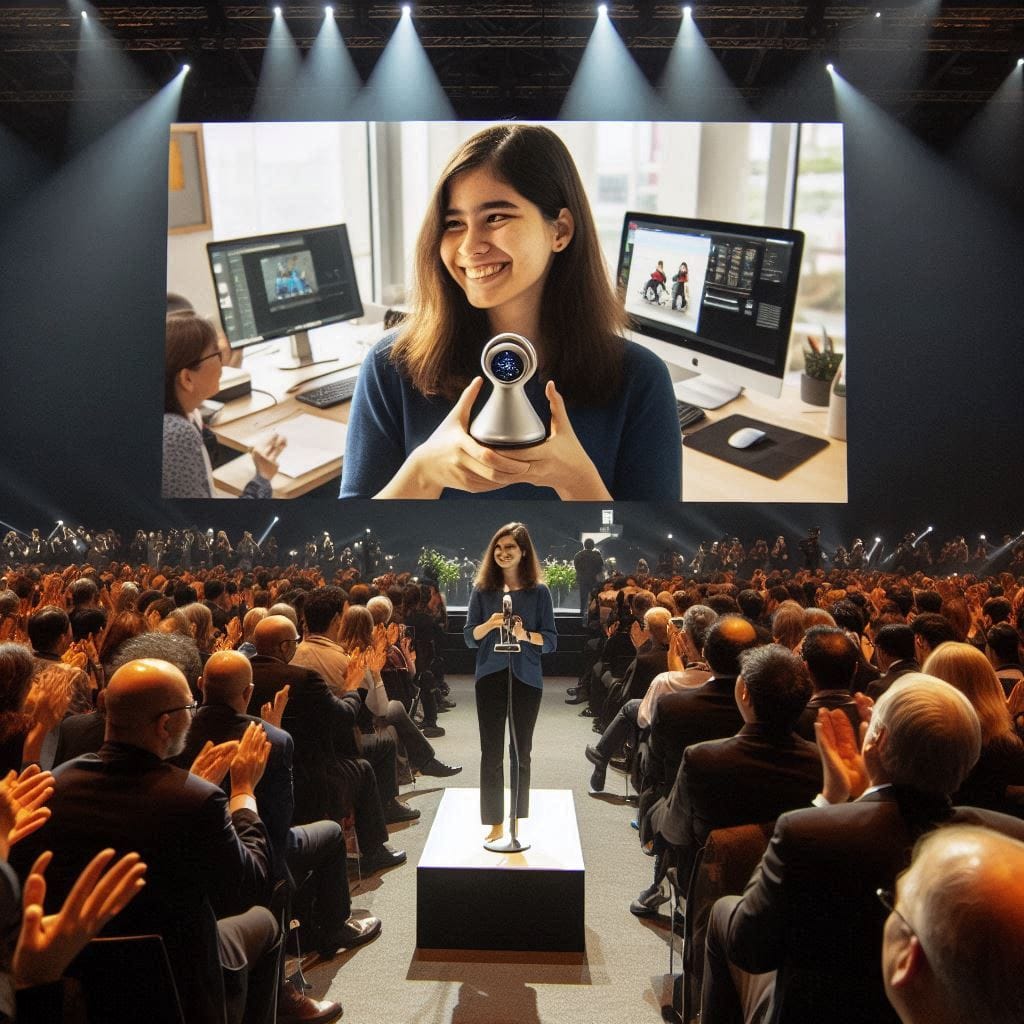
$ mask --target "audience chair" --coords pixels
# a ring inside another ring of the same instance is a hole
[[[775,825],[775,821],[713,830],[696,858],[690,876],[686,894],[681,961],[682,973],[673,980],[672,1005],[663,1008],[664,1018],[688,1023],[694,1019],[699,1006],[704,966],[705,933],[712,906],[720,896],[742,894],[770,841]],[[670,975],[673,969],[673,953],[679,892],[674,887],[670,872],[670,890],[672,910],[670,940]]]

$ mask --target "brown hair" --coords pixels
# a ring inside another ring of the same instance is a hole
[[[480,351],[490,334],[487,311],[472,307],[441,261],[440,246],[453,178],[467,170],[486,167],[536,206],[547,220],[555,220],[563,208],[568,209],[574,220],[574,236],[563,251],[555,253],[543,288],[540,317],[544,377],[555,380],[567,401],[599,405],[621,384],[623,335],[627,324],[624,309],[612,290],[589,205],[577,169],[565,144],[549,129],[538,125],[504,124],[487,128],[470,137],[451,157],[436,186],[415,247],[412,312],[391,349],[391,359],[422,394],[454,400],[479,371]]]
[[[374,624],[373,617],[369,610],[363,605],[350,605],[343,615],[338,634],[338,643],[346,652],[350,652],[355,648],[367,648],[372,640]]]
[[[519,581],[523,589],[532,589],[543,580],[543,573],[531,538],[525,524],[514,522],[502,527],[495,533],[484,552],[474,583],[476,589],[488,591],[501,591],[504,586],[504,577],[494,558],[494,549],[499,539],[508,536],[513,538],[522,551],[522,559],[518,566]]]
[[[164,412],[184,415],[176,394],[176,386],[178,375],[182,370],[195,367],[207,349],[218,344],[216,331],[210,321],[191,313],[183,312],[166,317],[165,370],[165,389]]]

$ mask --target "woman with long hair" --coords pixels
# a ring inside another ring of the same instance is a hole
[[[453,154],[436,185],[415,249],[412,312],[395,334],[385,337],[363,363],[349,417],[341,497],[428,498],[470,493],[509,498],[680,500],[681,442],[672,384],[666,366],[652,352],[622,338],[627,326],[623,303],[613,292],[582,183],[566,145],[549,129],[537,125],[503,124],[478,131]],[[540,371],[526,384],[526,394],[549,430],[547,439],[531,447],[496,450],[473,440],[468,429],[481,397],[480,356],[487,339],[505,331],[525,336],[537,350]]]
[[[216,498],[210,459],[204,443],[203,424],[198,411],[201,404],[220,390],[222,355],[216,332],[211,322],[191,312],[182,312],[166,318],[162,483],[162,496],[166,498]],[[271,479],[277,473],[279,457],[285,446],[285,440],[275,434],[252,451],[256,474],[243,491],[243,497],[263,498],[272,497]]]
[[[991,664],[982,652],[969,643],[947,642],[938,646],[926,659],[921,671],[949,683],[965,695],[976,711],[981,724],[982,748],[979,760],[953,798],[954,803],[981,807],[1024,817],[1024,745],[1016,734],[1003,689]]]
[[[481,745],[480,791],[482,823],[491,827],[486,840],[493,841],[503,835],[504,742],[509,692],[508,675],[510,663],[512,675],[512,719],[519,763],[517,795],[517,817],[528,817],[532,739],[542,695],[541,655],[556,650],[557,640],[551,596],[543,582],[541,568],[526,525],[516,522],[501,527],[494,535],[484,553],[470,598],[464,635],[468,646],[477,648],[475,693]],[[522,651],[510,655],[494,651],[505,624],[503,605],[505,594],[511,598],[512,632]]]

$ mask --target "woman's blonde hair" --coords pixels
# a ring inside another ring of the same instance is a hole
[[[939,645],[928,657],[922,667],[923,672],[944,680],[965,695],[977,713],[981,724],[983,744],[997,737],[1015,735],[1002,686],[992,666],[983,653],[970,644],[950,641]]]

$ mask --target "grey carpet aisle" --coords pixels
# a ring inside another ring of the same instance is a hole
[[[439,717],[447,735],[433,742],[439,759],[464,765],[463,773],[449,780],[418,779],[416,786],[403,787],[403,798],[423,812],[420,821],[392,829],[392,846],[408,851],[409,863],[363,882],[353,881],[353,907],[381,917],[383,934],[370,945],[307,968],[315,997],[329,997],[343,1002],[345,1022],[415,1024],[601,1024],[661,1021],[662,979],[668,964],[668,918],[639,920],[629,913],[628,903],[651,881],[652,861],[640,852],[637,833],[629,825],[636,808],[624,802],[624,775],[609,770],[605,798],[588,796],[587,783],[591,769],[582,752],[595,738],[590,719],[578,717],[580,708],[564,704],[565,689],[575,680],[548,679],[535,735],[533,758],[533,788],[572,789],[586,868],[586,955],[582,963],[532,962],[522,954],[498,954],[484,960],[473,954],[461,954],[458,962],[420,959],[415,948],[415,869],[445,784],[478,787],[479,750],[471,678],[450,678],[457,708]]]

